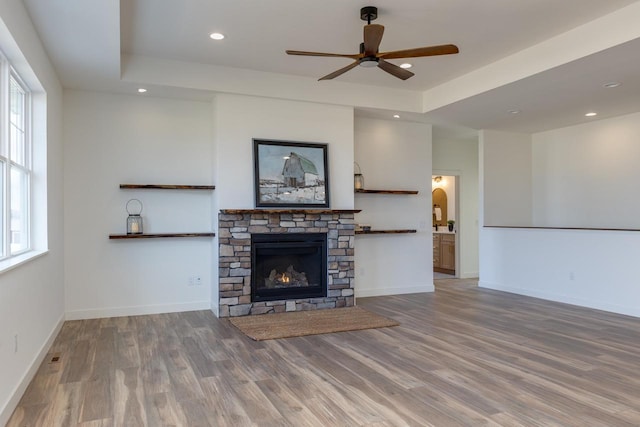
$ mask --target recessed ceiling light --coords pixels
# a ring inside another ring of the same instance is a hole
[[[400,118],[400,115],[396,114],[392,116],[397,119]]]
[[[138,88],[138,90],[136,90],[140,93],[144,93],[147,92],[147,89],[143,88]]]
[[[520,110],[515,109],[507,111],[511,114],[519,114],[520,112]]]
[[[619,82],[608,82],[603,85],[603,87],[608,88],[615,88],[620,86],[622,84]]]
[[[400,65],[401,68],[406,69],[411,68],[412,66],[412,64],[408,63],[404,63]]]
[[[210,34],[210,38],[214,40],[221,40],[225,38],[225,36],[224,35],[220,33],[215,32]]]
[[[588,112],[590,113],[586,113],[585,116],[588,117],[592,117],[597,116],[597,113],[595,112]]]

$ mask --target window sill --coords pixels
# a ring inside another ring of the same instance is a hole
[[[9,258],[0,262],[0,273],[3,273],[13,269],[32,260],[40,257],[48,253],[48,250],[33,250],[23,254]]]

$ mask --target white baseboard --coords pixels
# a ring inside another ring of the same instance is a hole
[[[208,307],[212,312],[215,316],[219,318],[219,305],[218,301],[211,301],[209,307]]]
[[[200,310],[211,309],[211,301],[195,301],[195,302],[175,304],[157,305],[108,308],[70,311],[66,311],[66,320],[76,320],[112,317],[132,316],[141,315],[165,313],[180,312]]]
[[[63,314],[59,319],[46,340],[43,344],[20,381],[15,388],[6,404],[0,411],[0,425],[6,425],[30,383],[31,382],[61,329],[65,320]]]
[[[460,279],[465,279],[478,278],[479,276],[479,272],[477,271],[473,272],[461,272],[459,276]]]
[[[506,286],[496,283],[483,281],[479,281],[478,287],[517,294],[520,295],[533,297],[551,301],[574,305],[582,307],[605,311],[625,315],[636,317],[640,317],[640,309],[636,307],[630,307],[598,301],[551,293],[528,289]]]
[[[425,285],[410,287],[396,288],[398,287],[388,288],[364,289],[356,289],[355,291],[356,297],[370,297],[375,296],[396,295],[405,294],[434,292],[435,288],[432,284],[430,285]]]

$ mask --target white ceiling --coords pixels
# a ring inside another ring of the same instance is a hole
[[[303,1],[295,0],[23,0],[65,88],[128,92],[138,85],[149,85],[151,94],[205,99],[216,91],[251,93],[342,104],[357,106],[358,114],[386,117],[398,109],[399,99],[410,99],[402,115],[404,119],[470,127],[532,132],[583,122],[586,110],[597,109],[601,118],[640,110],[640,43],[623,28],[608,28],[593,21],[639,1],[633,0],[379,0],[356,3],[342,0]],[[318,78],[350,63],[348,59],[287,56],[284,49],[345,53],[357,53],[364,23],[359,17],[359,8],[370,4],[380,8],[377,23],[386,26],[381,51],[450,43],[460,47],[460,55],[411,59],[415,76],[404,82],[378,69],[356,68],[333,81],[316,82]],[[421,108],[422,100],[439,91],[456,92],[455,82],[490,66],[501,72],[496,64],[555,37],[578,47],[581,41],[562,36],[577,27],[590,25],[610,42],[594,48],[583,57],[569,58],[567,45],[557,45],[568,59],[555,58],[555,48],[543,51],[557,65],[534,72],[536,60],[531,61],[531,71],[513,81],[487,82],[485,89],[456,94],[456,98],[431,108]],[[623,82],[621,87],[604,91],[602,84],[613,79]],[[213,42],[207,35],[216,30],[228,36],[221,42]],[[182,81],[171,75],[169,65],[185,71]],[[283,87],[269,89],[276,82]],[[516,108],[521,114],[507,114]]]

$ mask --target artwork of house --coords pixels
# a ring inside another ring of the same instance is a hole
[[[319,176],[315,164],[310,160],[294,152],[292,152],[285,161],[282,172],[285,186],[296,187],[312,186],[317,185]]]

